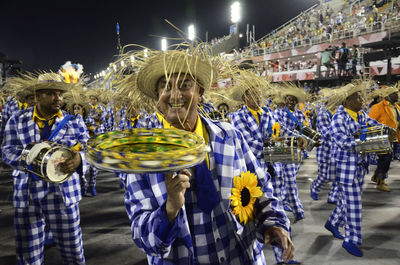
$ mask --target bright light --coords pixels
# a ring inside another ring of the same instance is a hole
[[[162,38],[161,41],[161,50],[163,51],[167,51],[167,42],[166,38]]]
[[[234,23],[238,23],[240,21],[241,17],[241,6],[239,2],[237,1],[233,3],[232,2],[231,9],[231,22]]]
[[[121,61],[121,67],[124,67],[125,65],[124,61]]]
[[[193,24],[191,24],[188,28],[188,38],[191,42],[192,41],[195,39],[195,28]]]
[[[239,37],[242,38],[243,36],[243,34],[239,34]]]
[[[130,58],[132,65],[135,61],[135,57],[132,55]]]
[[[117,68],[115,64],[113,66],[114,71],[117,71]]]
[[[106,74],[104,70],[101,72],[102,76],[106,76],[104,75]]]
[[[146,57],[147,59],[148,55],[148,49],[144,49],[144,57]]]

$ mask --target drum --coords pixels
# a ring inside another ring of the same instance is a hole
[[[63,146],[53,143],[49,142],[44,142],[38,143],[34,142],[27,145],[23,150],[21,156],[21,160],[23,163],[26,171],[33,173],[42,178],[43,180],[54,183],[61,183],[67,180],[72,174],[66,174],[61,172],[58,165],[68,159],[72,158],[72,152],[67,148]]]
[[[176,171],[199,164],[205,159],[206,153],[210,151],[203,138],[193,133],[177,129],[171,129],[155,128],[149,129],[141,128],[139,129],[135,128],[133,129],[118,131],[113,131],[101,134],[88,141],[86,149],[88,161],[96,167],[110,171],[118,171],[130,173],[164,172],[171,171]]]
[[[371,153],[382,154],[386,154],[392,151],[391,143],[389,139],[389,132],[390,128],[384,125],[368,127],[359,131],[355,135],[356,146],[355,148],[356,152],[363,154]]]
[[[264,154],[264,158],[266,162],[275,163],[273,162],[292,163],[297,163],[301,162],[301,151],[299,147],[298,149],[297,137],[294,136],[290,137],[285,137],[269,138],[264,141],[264,145],[263,150]]]
[[[301,134],[303,136],[307,139],[307,146],[306,150],[309,151],[311,151],[315,145],[319,142],[321,137],[320,133],[307,126],[303,125],[303,126],[297,128],[297,129]]]

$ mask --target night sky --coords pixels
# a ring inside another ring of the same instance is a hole
[[[116,22],[120,24],[121,44],[140,44],[150,48],[160,49],[160,38],[154,36],[161,36],[172,38],[179,37],[174,29],[163,20],[167,19],[185,32],[191,22],[195,25],[197,38],[205,41],[207,30],[209,39],[229,34],[230,18],[230,4],[234,1],[224,0],[186,0],[152,1],[148,0],[132,1],[99,1],[27,1],[7,0],[0,3],[0,52],[7,55],[9,59],[17,59],[23,61],[23,69],[29,71],[40,70],[51,70],[55,71],[66,61],[83,64],[85,73],[94,74],[106,68],[117,52]],[[239,26],[239,31],[245,34],[246,24],[255,25],[256,39],[260,38],[309,7],[319,2],[318,0],[242,0],[242,19]]]

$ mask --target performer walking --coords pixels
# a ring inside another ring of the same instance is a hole
[[[5,127],[4,138],[2,149],[4,161],[15,169],[13,173],[14,183],[14,195],[13,199],[15,211],[16,255],[19,264],[43,264],[44,226],[48,225],[53,235],[55,243],[60,251],[64,264],[85,264],[78,204],[81,198],[79,176],[83,171],[81,154],[73,151],[73,157],[59,164],[61,171],[65,173],[73,173],[69,179],[61,184],[56,184],[39,179],[35,179],[35,176],[20,169],[21,161],[21,152],[30,143],[53,138],[52,142],[60,144],[67,147],[71,147],[79,143],[85,144],[88,138],[88,134],[82,118],[78,116],[67,116],[66,112],[60,110],[62,99],[62,93],[67,90],[67,84],[63,83],[57,74],[48,73],[40,75],[39,81],[32,83],[36,94],[37,106],[23,110],[12,116]]]

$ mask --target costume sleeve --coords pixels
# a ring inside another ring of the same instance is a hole
[[[329,137],[330,121],[329,114],[328,116],[327,110],[325,110],[319,112],[317,118],[317,128],[320,133],[324,138]]]
[[[269,228],[274,227],[281,227],[289,232],[290,222],[284,211],[280,205],[278,200],[273,194],[273,188],[271,183],[269,174],[263,170],[258,161],[250,150],[247,144],[242,135],[238,132],[238,137],[240,142],[241,142],[240,146],[245,160],[246,166],[248,171],[253,172],[257,175],[262,192],[263,190],[263,195],[257,200],[254,206],[255,209],[257,230],[257,238],[262,242],[264,242],[264,237],[265,233]]]
[[[260,140],[255,138],[251,132],[251,130],[249,126],[249,121],[246,121],[241,113],[236,113],[231,116],[232,118],[231,123],[236,129],[242,133],[244,138],[248,144],[250,148],[253,153],[258,155],[260,149],[262,152],[263,144]]]
[[[353,151],[355,148],[356,144],[354,136],[348,134],[346,128],[346,124],[347,120],[341,115],[334,115],[331,122],[330,130],[329,132],[332,140],[343,150],[349,151]]]
[[[379,120],[380,118],[381,112],[379,107],[378,106],[378,105],[381,106],[381,104],[376,104],[372,106],[368,115],[369,115],[369,117],[375,120]]]
[[[13,115],[8,121],[6,125],[3,133],[2,154],[2,158],[5,163],[17,169],[22,169],[20,161],[23,148],[22,144],[17,136],[18,135],[17,128],[17,116]]]
[[[77,119],[75,121],[74,125],[75,137],[82,146],[86,146],[87,142],[89,138],[89,132],[83,119],[81,115],[76,115]],[[85,175],[88,171],[90,166],[85,157],[87,155],[86,154],[83,147],[82,150],[78,153],[80,153],[82,164],[81,162],[81,167],[78,167],[76,171],[80,175]]]
[[[148,175],[128,174],[127,177],[127,184],[124,201],[127,213],[130,220],[132,236],[132,238],[138,248],[142,249],[146,254],[156,256],[163,258],[167,257],[171,249],[172,244],[178,236],[184,224],[184,213],[182,208],[179,212],[178,215],[175,219],[173,224],[169,223],[165,207],[165,203],[160,206],[158,203],[150,185],[147,180]],[[162,174],[152,175],[152,177],[158,177]]]

